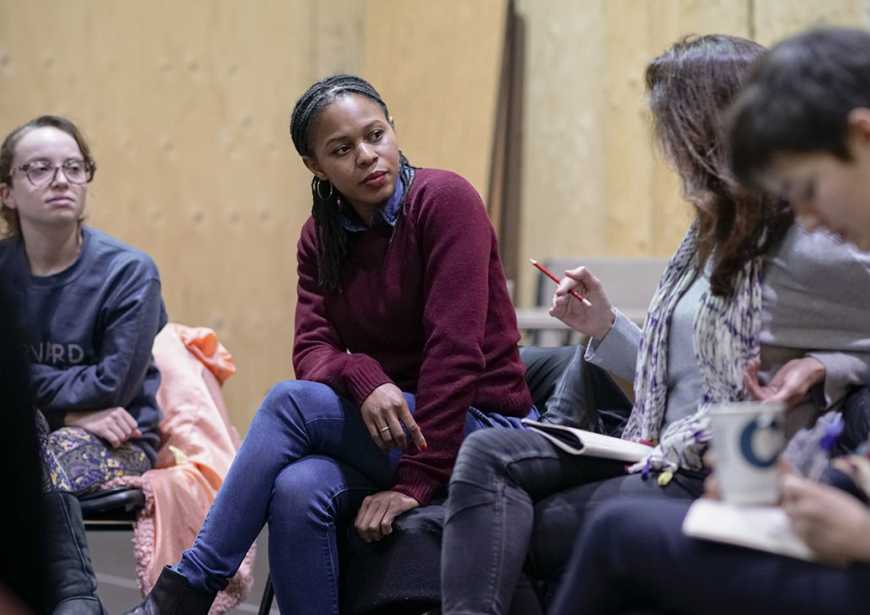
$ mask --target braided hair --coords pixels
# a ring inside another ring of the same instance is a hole
[[[341,221],[341,196],[330,182],[314,176],[311,183],[311,190],[313,199],[312,212],[318,238],[318,284],[328,290],[338,291],[340,287],[340,271],[348,252],[349,236]],[[321,112],[338,97],[350,94],[365,96],[379,105],[388,121],[390,117],[387,105],[374,87],[362,78],[353,75],[339,74],[317,81],[298,99],[291,114],[290,131],[293,143],[300,156],[313,157],[310,139],[311,127]],[[410,164],[400,152],[401,181],[406,180]]]

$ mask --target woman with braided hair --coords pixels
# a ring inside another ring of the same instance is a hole
[[[297,102],[291,116],[291,139],[312,175],[313,209],[298,242],[298,293],[293,360],[297,380],[279,383],[266,396],[198,536],[177,565],[166,568],[145,602],[132,614],[207,613],[215,595],[232,576],[264,524],[270,523],[270,561],[279,607],[283,613],[322,615],[339,612],[337,538],[350,522],[367,542],[389,535],[395,516],[426,503],[444,488],[465,433],[486,426],[517,427],[534,410],[517,350],[519,335],[497,249],[496,238],[480,197],[465,179],[446,171],[413,168],[400,152],[388,108],[373,86],[358,77],[337,75],[315,83]]]

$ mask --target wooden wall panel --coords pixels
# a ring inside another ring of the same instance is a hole
[[[576,255],[579,264],[584,256],[669,256],[677,245],[692,217],[690,206],[681,199],[678,178],[660,154],[651,134],[649,113],[644,98],[643,72],[647,62],[683,36],[716,32],[751,37],[766,45],[811,25],[828,24],[867,27],[870,23],[869,0],[836,0],[815,4],[794,0],[603,0],[583,2],[518,0],[518,9],[527,26],[526,118],[523,125],[524,159],[520,260]],[[520,268],[519,303],[531,304],[536,272]]]
[[[71,115],[88,134],[100,167],[90,193],[90,222],[152,254],[161,270],[165,298],[172,320],[215,328],[238,361],[239,373],[227,383],[226,396],[235,424],[244,429],[270,383],[291,375],[289,356],[295,289],[295,240],[308,208],[307,177],[288,140],[289,106],[310,80],[310,1],[240,3],[231,0],[139,3],[104,0],[63,2],[3,0],[0,4],[0,48],[5,59],[0,70],[0,130],[4,131],[42,112]]]
[[[359,74],[362,69],[366,16],[366,4],[361,0],[313,0],[311,9],[310,42],[312,47],[311,72],[311,80],[319,79],[329,75],[338,73]]]
[[[715,32],[748,35],[748,1],[687,1],[604,0],[581,3],[568,1],[539,3],[528,0],[519,3],[520,14],[527,20],[529,52],[528,62],[523,191],[521,263],[529,257],[544,259],[577,255],[579,264],[584,256],[667,256],[674,250],[689,221],[688,206],[680,200],[676,178],[661,158],[652,137],[642,77],[646,64],[684,34]],[[521,269],[519,302],[529,304],[532,300],[536,272]]]
[[[799,0],[756,0],[753,4],[753,36],[762,44],[769,45],[784,37],[810,27],[821,25],[830,25],[860,27],[866,27],[868,23],[866,11],[870,5],[866,0],[825,0],[825,2],[807,2]]]
[[[456,171],[470,181],[482,195],[486,196],[495,117],[497,84],[499,74],[504,31],[506,0],[444,0],[436,3],[425,0],[368,0],[366,4],[363,75],[372,82],[385,98],[395,119],[401,147],[413,164]]]
[[[429,3],[349,0],[259,0],[253,4],[227,0],[158,1],[146,3],[73,0],[68,2],[0,0],[0,131],[5,132],[39,113],[67,114],[83,127],[91,141],[100,168],[90,193],[89,212],[91,223],[150,253],[160,267],[167,304],[172,320],[215,328],[238,361],[239,372],[224,389],[234,422],[244,431],[262,396],[272,383],[291,376],[290,355],[295,289],[295,248],[298,232],[310,209],[309,176],[293,150],[288,133],[289,112],[296,98],[316,79],[337,72],[361,72],[381,88],[393,108],[406,151],[415,163],[454,169],[466,176],[483,192],[486,187],[505,5],[502,0],[434,5]]]
[[[648,3],[641,4],[632,0],[618,0],[614,2],[606,2],[603,27],[607,33],[604,51],[605,70],[601,72],[602,86],[608,99],[599,124],[603,128],[605,147],[604,151],[606,172],[603,178],[605,197],[603,205],[607,214],[606,232],[601,236],[608,254],[618,250],[628,256],[646,255],[652,251],[651,232],[654,222],[654,212],[651,191],[656,157],[650,153],[648,132],[649,115],[646,108],[643,71],[651,56],[650,51],[655,45],[650,27],[655,18]]]
[[[601,124],[607,100],[604,85],[606,62],[605,1],[580,2],[559,0],[543,3],[532,0],[519,0],[517,7],[526,29],[525,119],[522,128],[524,141],[521,215],[519,296],[522,302],[530,301],[535,273],[526,263],[528,258],[544,259],[567,255],[594,254],[604,249],[607,230],[606,186],[603,180],[607,172],[605,136]]]
[[[0,0],[0,132],[43,112],[68,114],[89,134],[100,166],[91,194],[91,222],[153,254],[161,269],[168,308],[174,320],[214,327],[238,360],[240,370],[225,391],[235,423],[244,430],[262,395],[273,382],[290,375],[290,345],[295,292],[295,241],[309,210],[308,177],[289,142],[288,115],[293,102],[314,79],[335,72],[360,72],[382,90],[395,116],[403,148],[416,164],[455,169],[486,194],[507,0],[262,0],[246,3],[229,0],[118,2],[111,0]],[[529,257],[669,255],[691,219],[672,171],[662,162],[650,134],[642,80],[644,65],[680,36],[716,31],[753,36],[764,44],[816,22],[867,26],[869,0],[831,0],[822,4],[790,0],[516,0],[526,39],[519,260]],[[533,272],[520,268],[520,302],[530,301]]]

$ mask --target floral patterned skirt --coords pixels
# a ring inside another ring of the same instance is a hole
[[[44,469],[43,478],[43,491],[64,491],[82,495],[98,490],[101,485],[112,479],[129,475],[140,475],[151,468],[151,461],[139,446],[128,442],[114,449],[102,439],[80,427],[64,427],[51,432],[42,412],[36,412],[36,420]]]

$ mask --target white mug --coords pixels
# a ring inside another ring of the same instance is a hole
[[[780,494],[776,467],[777,461],[786,444],[783,416],[784,407],[780,404],[753,402],[721,403],[710,410],[712,447],[715,458],[715,474],[722,498],[725,502],[737,504],[772,504],[777,502]]]

